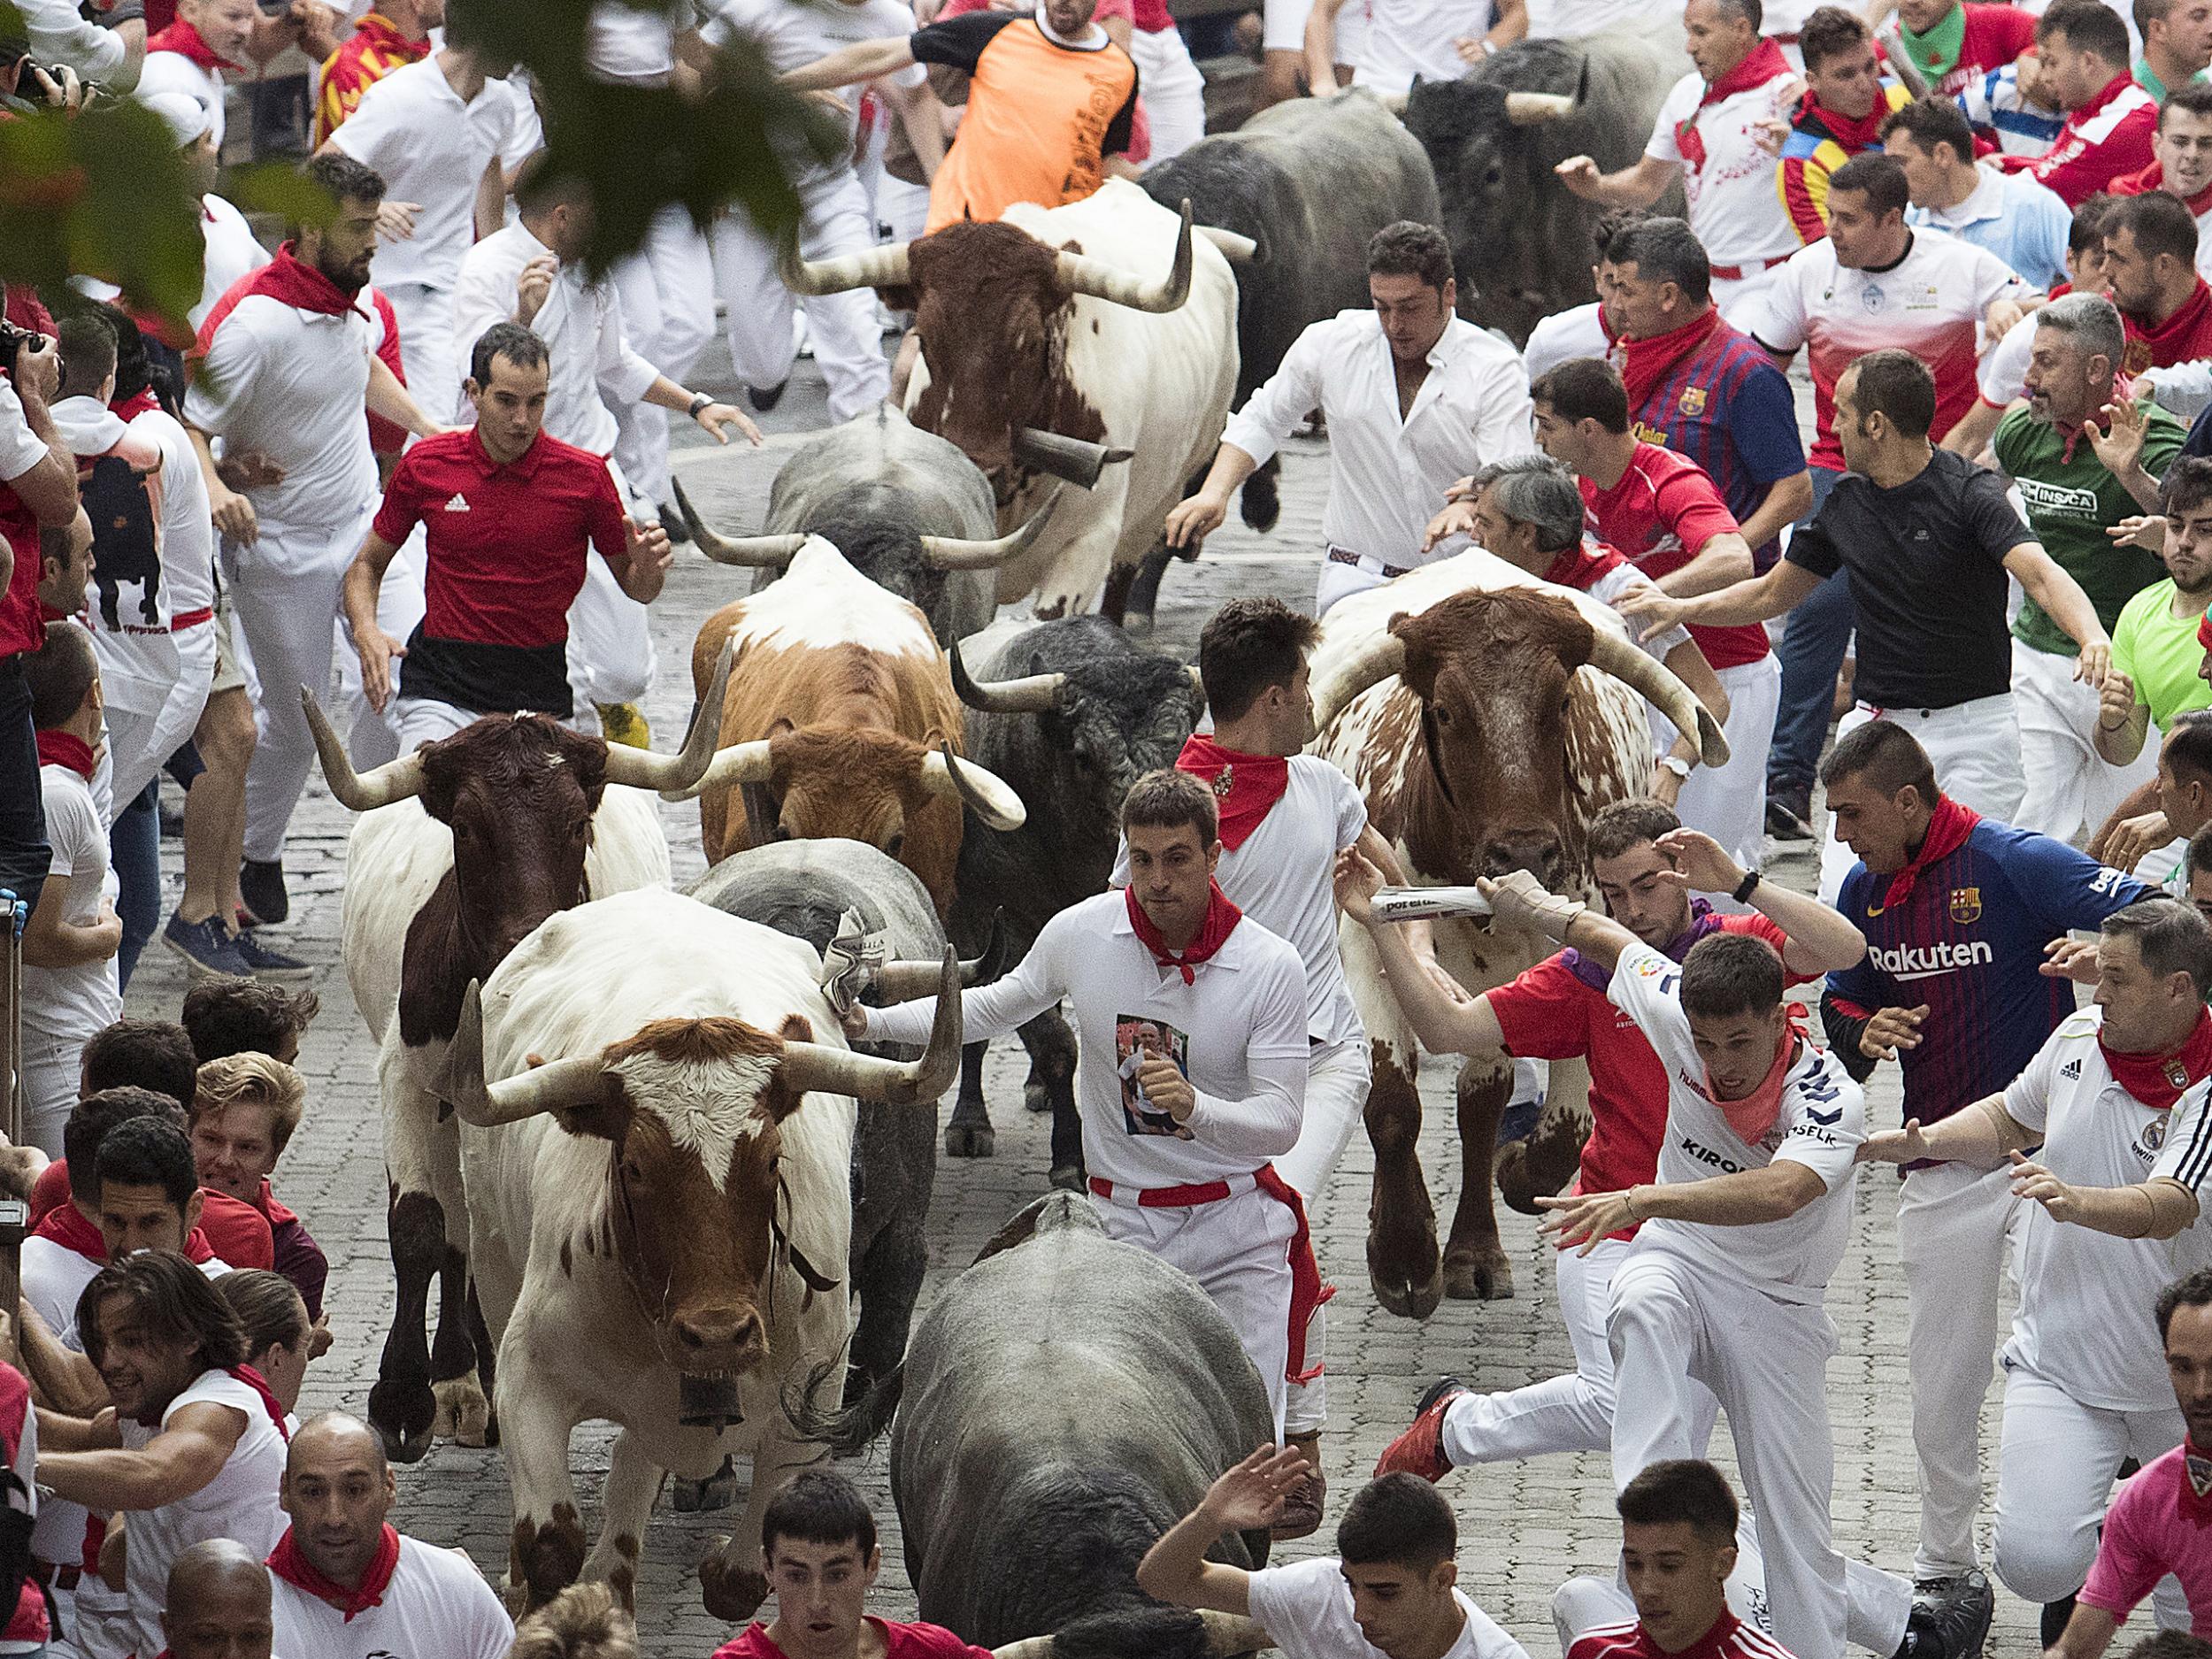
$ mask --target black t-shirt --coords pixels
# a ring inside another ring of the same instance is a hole
[[[1947,708],[2009,690],[2012,654],[2006,615],[2008,580],[2001,561],[2012,549],[2035,540],[2008,503],[2001,478],[1939,449],[1926,469],[1904,485],[1885,489],[1854,472],[1839,477],[1816,519],[1792,537],[1787,561],[1824,578],[1840,568],[1849,572],[1857,622],[1856,697],[1877,708]]]

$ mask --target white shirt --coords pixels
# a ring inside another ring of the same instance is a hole
[[[207,114],[215,147],[219,154],[225,135],[225,85],[220,70],[203,67],[179,51],[150,50],[146,53],[137,85],[132,96],[142,99],[162,93],[175,93],[192,98]]]
[[[1248,918],[1240,921],[1216,954],[1194,966],[1189,986],[1174,967],[1162,969],[1132,928],[1123,892],[1110,891],[1071,905],[1048,923],[1022,962],[1003,979],[962,993],[965,1041],[979,1041],[1011,1031],[1065,998],[1071,1003],[1080,1044],[1076,1087],[1086,1162],[1093,1176],[1141,1189],[1176,1186],[1249,1173],[1295,1146],[1301,1124],[1309,1050],[1306,978],[1292,946]],[[1117,1068],[1139,1023],[1155,1025],[1180,1056],[1197,1104],[1179,1133],[1167,1134],[1141,1125],[1125,1109]],[[924,999],[889,1009],[868,1010],[870,1040],[920,1044],[927,1040],[935,999]]]
[[[1531,331],[1522,358],[1525,373],[1531,384],[1560,364],[1578,357],[1605,358],[1612,345],[1601,321],[1601,304],[1594,301],[1541,319]]]
[[[1336,765],[1316,756],[1290,756],[1285,793],[1236,849],[1223,848],[1215,880],[1246,915],[1292,945],[1299,955],[1306,975],[1309,1037],[1324,1048],[1364,1039],[1364,1032],[1341,968],[1332,878],[1337,852],[1356,843],[1369,822],[1365,804],[1356,787]],[[1125,889],[1130,876],[1125,839],[1119,847],[1109,885]]]
[[[272,256],[254,234],[247,220],[235,206],[212,193],[203,197],[204,279],[202,296],[187,319],[196,331],[210,311],[238,280],[271,261]]]
[[[1423,532],[1452,484],[1492,461],[1531,451],[1532,410],[1518,358],[1509,344],[1454,317],[1428,357],[1429,371],[1407,416],[1402,420],[1392,353],[1373,311],[1348,311],[1305,328],[1274,374],[1229,421],[1222,438],[1263,465],[1317,405],[1324,411],[1328,426],[1331,484],[1321,527],[1328,543],[1407,569],[1463,550],[1465,538],[1446,540],[1425,557],[1419,551]]]
[[[2085,1405],[2119,1410],[2168,1410],[2174,1398],[2153,1313],[2163,1286],[2212,1263],[2212,1229],[2202,1218],[2170,1240],[2128,1240],[2054,1221],[2040,1204],[2024,1203],[2016,1267],[2020,1304],[2003,1359],[2032,1371]],[[2066,1018],[2003,1095],[2003,1110],[2044,1141],[2035,1160],[2068,1184],[2111,1188],[2162,1176],[2177,1181],[2201,1198],[2212,1164],[2212,1123],[2207,1120],[2208,1082],[2188,1089],[2169,1112],[2143,1106],[2114,1080],[2098,1041],[2103,1010],[2090,1006]]]
[[[1355,1619],[1353,1598],[1338,1557],[1322,1557],[1252,1571],[1246,1581],[1251,1617],[1266,1630],[1286,1659],[1382,1659],[1381,1650],[1368,1642]],[[1525,1648],[1456,1587],[1451,1592],[1465,1619],[1461,1633],[1441,1659],[1529,1659]]]
[[[1645,155],[1681,165],[1689,223],[1715,267],[1739,267],[1745,275],[1753,274],[1769,260],[1788,256],[1801,244],[1776,187],[1778,157],[1761,142],[1766,120],[1790,121],[1799,85],[1792,76],[1779,76],[1701,107],[1708,83],[1694,69],[1675,83],[1658,113]],[[1704,149],[1702,161],[1694,165],[1681,148],[1678,129],[1692,122]]]
[[[1491,27],[1494,14],[1491,0],[1371,0],[1371,24],[1358,48],[1353,84],[1371,88],[1383,96],[1406,94],[1417,76],[1424,80],[1458,80],[1468,73],[1471,66],[1459,57],[1454,42],[1460,38],[1481,38]]]
[[[664,86],[670,81],[676,64],[673,26],[667,14],[620,4],[620,0],[596,0],[588,16],[585,50],[586,66],[596,80],[646,86]]]
[[[111,81],[123,68],[127,53],[124,40],[114,30],[85,21],[71,0],[15,0],[34,55],[42,64],[62,63],[76,70],[81,79]]]
[[[2032,317],[2015,325],[1982,358],[1977,373],[1978,394],[1986,402],[2001,408],[2024,396],[2024,373],[2031,357],[2035,330]]]
[[[234,1410],[244,1418],[243,1432],[221,1471],[200,1490],[178,1502],[129,1513],[127,1584],[138,1628],[139,1654],[161,1654],[165,1646],[160,1623],[170,1567],[179,1554],[195,1543],[219,1537],[233,1540],[265,1557],[282,1535],[287,1521],[277,1499],[288,1453],[285,1440],[258,1394],[225,1371],[205,1371],[164,1409],[160,1427],[165,1430],[177,1413],[193,1405],[211,1404]],[[159,1431],[126,1417],[117,1426],[126,1449],[142,1449]]]
[[[557,439],[604,457],[616,442],[617,423],[607,401],[626,409],[639,403],[658,376],[655,366],[629,347],[625,337],[618,298],[609,285],[588,283],[580,262],[564,267],[529,326],[548,346],[549,380],[543,430]],[[517,301],[517,280],[530,260],[551,251],[518,221],[473,245],[463,261],[452,299],[455,339],[472,342],[495,322],[513,319]]]
[[[812,4],[795,4],[793,0],[710,0],[702,39],[718,50],[742,39],[760,50],[772,73],[782,75],[848,44],[864,40],[903,36],[918,27],[913,11],[903,0],[824,0]],[[891,85],[908,88],[925,82],[926,69],[917,64],[884,78]],[[857,125],[857,108],[849,106],[845,119],[849,138]],[[816,169],[822,165],[810,154],[804,165]],[[847,157],[833,165],[839,168],[850,166]]]
[[[449,290],[474,237],[473,210],[478,188],[488,167],[501,154],[518,116],[511,91],[489,80],[473,99],[464,104],[442,69],[437,53],[384,75],[366,90],[354,113],[332,134],[333,144],[378,171],[386,182],[386,200],[419,204],[412,237],[380,241],[371,269],[374,283],[386,290],[410,284]]]
[[[326,1601],[272,1573],[272,1605],[276,1653],[335,1659],[503,1659],[513,1641],[513,1625],[499,1598],[464,1550],[431,1546],[402,1533],[394,1573],[380,1603],[349,1618]]]
[[[1668,1121],[1656,1171],[1661,1185],[1677,1185],[1787,1161],[1802,1164],[1820,1177],[1825,1192],[1787,1218],[1748,1225],[1724,1226],[1653,1220],[1640,1229],[1633,1248],[1662,1251],[1785,1303],[1818,1305],[1843,1251],[1849,1226],[1856,1148],[1864,1137],[1863,1093],[1832,1056],[1804,1041],[1786,1077],[1776,1121],[1755,1147],[1744,1142],[1705,1090],[1705,1072],[1679,1001],[1680,964],[1640,942],[1623,952],[1609,986],[1609,1000],[1635,1021],[1669,1071]]]
[[[331,532],[350,522],[378,491],[378,477],[364,413],[370,367],[381,331],[365,297],[340,316],[300,310],[263,294],[248,295],[231,309],[212,334],[203,374],[195,377],[186,395],[186,419],[236,450],[261,450],[286,470],[283,482],[247,491],[260,520],[280,526]],[[252,549],[254,559],[282,559],[285,552],[264,534]]]
[[[69,767],[46,764],[39,771],[50,854],[47,875],[49,884],[66,884],[63,919],[73,925],[96,921],[110,867],[108,837],[88,781]],[[21,1018],[26,1034],[50,1040],[84,1040],[122,1017],[116,958],[112,954],[102,960],[53,969],[26,964],[22,970]]]
[[[1527,0],[1528,39],[1581,39],[1646,16],[1648,8],[1639,0]]]
[[[11,380],[0,375],[0,481],[11,481],[23,476],[43,462],[50,453],[48,443],[34,431]]]

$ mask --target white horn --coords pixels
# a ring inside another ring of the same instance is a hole
[[[957,759],[948,741],[940,741],[937,751],[924,757],[923,776],[927,786],[935,793],[956,795],[988,827],[1003,832],[1019,829],[1026,820],[1026,809],[1019,795],[993,772],[973,763]]]
[[[1405,661],[1405,643],[1396,634],[1385,631],[1332,671],[1326,680],[1312,687],[1317,730],[1325,730],[1339,713],[1366,689],[1403,671]]]
[[[1053,1659],[1056,1640],[1049,1635],[1021,1639],[992,1650],[992,1659]]]
[[[895,1105],[933,1106],[958,1071],[961,1056],[962,1011],[958,960],[949,944],[940,968],[933,1028],[925,1053],[913,1063],[899,1063],[815,1043],[786,1041],[780,1069],[784,1085],[794,1092],[820,1091]]]
[[[736,538],[725,537],[707,527],[689,502],[680,482],[672,480],[677,503],[695,541],[707,557],[718,563],[749,568],[784,569],[808,539],[802,534],[767,534]]]
[[[1252,1618],[1202,1609],[1198,1615],[1205,1628],[1210,1652],[1217,1659],[1225,1659],[1271,1648],[1277,1645],[1265,1628]]]
[[[1187,198],[1181,204],[1178,242],[1172,267],[1164,280],[1148,281],[1125,270],[1087,256],[1063,251],[1056,256],[1061,285],[1072,294],[1087,294],[1109,302],[1150,312],[1166,312],[1180,308],[1188,296],[1194,257],[1192,212]]]
[[[1571,96],[1511,90],[1504,95],[1505,111],[1509,123],[1517,126],[1540,125],[1571,115],[1577,109],[1577,100]]]
[[[1197,234],[1208,240],[1233,264],[1248,264],[1256,258],[1259,247],[1254,239],[1219,227],[1201,226],[1194,227]]]
[[[771,745],[769,740],[755,740],[717,749],[702,776],[687,787],[680,789],[664,788],[660,791],[661,799],[677,803],[692,799],[715,789],[749,783],[765,783],[772,772]]]
[[[695,710],[683,747],[674,755],[663,755],[619,744],[608,744],[604,775],[608,782],[644,789],[680,791],[690,787],[704,776],[714,757],[725,695],[735,653],[734,635],[726,642],[710,685]]]
[[[304,684],[299,688],[303,707],[332,795],[352,811],[364,812],[419,795],[423,787],[423,770],[419,755],[412,752],[362,774],[355,772],[344,744],[326,717],[312,692]]]
[[[861,288],[904,285],[910,280],[909,243],[902,242],[883,245],[861,253],[814,261],[798,258],[795,243],[787,240],[779,250],[778,270],[783,283],[793,294],[804,296],[822,296]]]
[[[979,711],[1010,714],[1053,711],[1062,707],[1069,678],[1063,672],[1040,673],[997,682],[976,682],[970,677],[962,660],[958,641],[955,641],[949,649],[949,671],[956,693],[964,705]]]
[[[486,1128],[511,1124],[565,1107],[591,1104],[606,1097],[608,1084],[598,1056],[558,1060],[488,1086],[484,1076],[480,981],[472,979],[465,990],[457,1032],[448,1048],[440,1094],[466,1124]]]
[[[1593,644],[1587,659],[1590,664],[1624,682],[1653,703],[1679,732],[1696,732],[1702,764],[1710,769],[1725,764],[1731,751],[1718,722],[1671,670],[1641,649],[1602,628],[1593,627]]]
[[[989,540],[923,535],[919,538],[924,559],[933,568],[942,571],[995,569],[1026,551],[1042,533],[1059,502],[1061,490],[1056,484],[1042,507],[1020,526],[1006,535]]]

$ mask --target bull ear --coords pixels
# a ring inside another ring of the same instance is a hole
[[[1425,703],[1432,696],[1437,663],[1436,654],[1431,648],[1431,629],[1426,624],[1426,613],[1399,612],[1390,618],[1386,630],[1404,644],[1404,660],[1400,671],[1400,680]]]
[[[812,1024],[804,1015],[795,1012],[787,1016],[779,1029],[779,1035],[787,1041],[810,1042],[813,1038]]]
[[[551,1114],[563,1129],[572,1135],[597,1137],[607,1141],[619,1150],[634,1119],[634,1110],[619,1079],[611,1071],[603,1073],[603,1087],[596,1096],[584,1102],[554,1107]]]

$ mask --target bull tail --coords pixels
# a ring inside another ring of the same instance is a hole
[[[848,1371],[847,1356],[842,1352],[814,1366],[803,1381],[785,1386],[781,1405],[799,1440],[823,1444],[836,1459],[856,1456],[889,1425],[903,1393],[903,1364],[879,1379],[869,1379],[860,1371]],[[818,1405],[828,1383],[840,1373],[846,1373],[847,1383],[842,1402],[833,1409]]]

